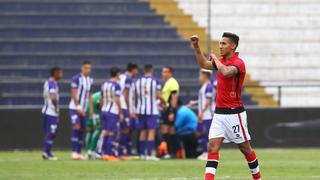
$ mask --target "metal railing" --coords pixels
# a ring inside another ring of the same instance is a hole
[[[281,107],[283,105],[282,100],[283,93],[283,89],[298,88],[304,88],[305,91],[307,87],[308,88],[319,88],[319,94],[320,92],[320,84],[274,84],[270,85],[245,85],[244,88],[268,88],[270,91],[270,88],[274,88],[276,93],[274,93],[266,92],[272,95],[275,95],[275,97],[279,107]]]

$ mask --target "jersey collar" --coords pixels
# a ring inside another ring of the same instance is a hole
[[[234,61],[232,60],[238,59],[239,55],[239,52],[235,52],[235,55],[234,56],[229,58],[229,61]],[[226,61],[226,59],[222,58],[223,61]]]

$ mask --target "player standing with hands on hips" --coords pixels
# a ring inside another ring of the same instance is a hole
[[[259,166],[255,152],[251,147],[250,142],[250,135],[247,126],[247,117],[245,109],[244,109],[241,97],[242,86],[246,73],[245,65],[242,59],[238,57],[239,53],[235,52],[239,42],[239,38],[236,34],[225,32],[222,36],[222,38],[219,44],[220,53],[223,58],[219,59],[212,52],[208,61],[202,53],[199,46],[199,37],[195,35],[191,37],[191,42],[196,54],[197,60],[201,68],[215,70],[217,71],[217,84],[216,107],[209,133],[208,158],[205,171],[205,180],[214,180],[215,175],[219,160],[219,150],[222,142],[226,143],[231,142],[237,144],[240,150],[246,158],[253,178],[255,180],[261,180]]]

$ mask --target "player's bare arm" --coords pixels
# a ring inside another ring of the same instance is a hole
[[[56,95],[53,93],[50,94],[51,101],[55,108],[55,110],[58,114],[59,112],[59,111],[57,99]]]
[[[129,89],[125,88],[123,93],[124,93],[125,100],[127,107],[130,103],[129,100],[130,102],[129,95]],[[127,108],[129,112],[129,114],[131,114],[130,109],[131,108]]]
[[[177,92],[173,92],[171,98],[171,107],[173,108],[177,108],[178,104],[178,96]]]
[[[199,116],[198,119],[200,123],[202,120],[203,115],[211,106],[212,100],[210,99],[206,99],[205,106],[201,112],[200,111]]]
[[[171,105],[171,111],[169,115],[169,119],[170,121],[174,121],[175,117],[175,115],[174,111],[178,106],[178,96],[177,92],[173,92],[171,96],[171,103],[170,101]]]
[[[71,91],[71,95],[72,99],[74,102],[77,107],[79,104],[79,102],[77,98],[77,89],[76,88],[72,88]]]
[[[212,62],[208,61],[208,60],[203,54],[201,51],[199,44],[199,37],[196,35],[194,35],[190,38],[192,46],[196,54],[196,58],[201,68],[214,70],[214,68]]]
[[[124,119],[124,116],[121,105],[120,96],[117,96],[116,99],[116,103],[118,107],[119,111],[119,117],[121,123]]]
[[[160,105],[161,107],[165,106],[165,100],[163,99],[161,91],[157,91],[156,94],[157,99],[161,100],[160,101]]]
[[[198,100],[190,100],[187,105],[188,108],[189,106],[189,108],[193,106],[198,104]]]
[[[237,67],[233,66],[227,66],[221,63],[219,59],[218,59],[214,53],[211,53],[210,58],[211,61],[214,62],[219,72],[223,74],[226,77],[230,77],[238,75],[239,72]]]
[[[82,107],[80,106],[77,96],[78,92],[77,88],[72,88],[71,91],[71,96],[74,103],[76,107],[79,114],[82,115],[83,113]]]

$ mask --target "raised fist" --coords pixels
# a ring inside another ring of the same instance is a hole
[[[193,44],[197,44],[199,41],[199,39],[198,35],[193,35],[190,39],[192,43]]]

